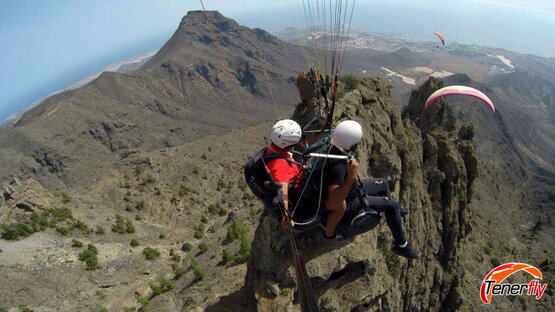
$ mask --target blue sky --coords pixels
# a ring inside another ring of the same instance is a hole
[[[0,121],[37,100],[109,65],[158,48],[171,36],[183,15],[189,10],[201,9],[200,1],[194,0],[0,0]],[[482,7],[492,10],[506,10],[514,13],[508,23],[523,28],[522,37],[532,27],[545,28],[542,24],[555,27],[555,12],[555,0],[419,0],[357,0],[357,6],[367,4],[384,12],[358,12],[358,19],[365,20],[365,16],[371,16],[366,24],[360,23],[366,29],[412,36],[409,31],[414,25],[401,25],[392,19],[398,19],[400,14],[410,14],[419,3],[433,11],[435,6],[448,9],[442,9],[442,16],[433,17],[438,24],[451,20],[450,13],[457,14],[467,8],[466,15],[456,17],[463,20],[469,13],[468,7],[476,8],[476,16],[488,18],[486,13],[480,11]],[[207,9],[217,9],[225,15],[236,19],[242,24],[273,30],[290,25],[290,18],[286,11],[287,4],[301,0],[203,0]],[[511,48],[511,38],[516,41],[525,39],[508,35],[492,41],[492,45]],[[482,43],[482,41],[466,42],[470,36],[450,37],[462,43]],[[521,16],[533,16],[538,26],[530,25],[530,19],[519,20]],[[424,14],[419,14],[414,20],[422,20]],[[555,56],[555,50],[545,54]],[[447,29],[456,29],[451,24]],[[381,22],[372,24],[372,20]],[[435,28],[431,22],[430,29]]]

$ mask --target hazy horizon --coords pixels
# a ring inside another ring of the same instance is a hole
[[[115,4],[105,0],[100,0],[93,3],[68,3],[61,1],[53,1],[46,4],[36,1],[7,2],[0,5],[5,9],[0,11],[0,40],[5,45],[0,51],[0,64],[4,70],[0,82],[0,121],[28,107],[34,102],[68,86],[110,65],[159,48],[168,40],[187,11],[201,9],[199,1],[187,4],[178,0],[163,0],[155,4],[147,0],[123,0]],[[555,29],[555,4],[544,0],[534,0],[523,4],[515,0],[468,0],[464,5],[454,0],[428,0],[418,3],[396,0],[387,2],[372,0],[359,0],[353,20],[353,29],[395,34],[407,38],[434,41],[433,32],[440,31],[446,35],[448,43],[474,44],[498,47],[521,53],[530,53],[542,56],[555,56],[555,34],[550,30]],[[261,28],[271,31],[293,26],[290,12],[284,2],[274,3],[268,8],[265,1],[258,0],[205,0],[206,10],[217,9],[228,17],[235,19],[242,25]]]

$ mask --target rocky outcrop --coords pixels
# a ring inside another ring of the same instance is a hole
[[[347,94],[338,102],[334,121],[353,119],[361,123],[366,133],[358,148],[356,156],[361,164],[360,176],[384,177],[389,180],[394,196],[402,206],[411,209],[411,214],[405,217],[404,225],[411,243],[422,251],[422,259],[410,262],[391,253],[391,234],[384,222],[374,230],[343,242],[330,243],[321,239],[321,231],[317,229],[302,234],[301,243],[310,277],[322,310],[329,311],[358,311],[379,307],[379,311],[435,311],[456,310],[462,302],[457,288],[464,273],[457,269],[457,248],[460,241],[470,230],[466,208],[471,196],[472,181],[477,177],[477,164],[472,141],[473,134],[471,125],[458,128],[450,108],[444,103],[436,105],[427,111],[420,109],[424,99],[441,86],[441,82],[433,79],[414,92],[403,117],[391,99],[390,86],[381,79],[370,77],[362,80],[356,90]],[[299,311],[294,269],[287,235],[270,215],[262,219],[256,232],[246,280],[251,309],[261,311]],[[304,95],[305,101],[299,105],[293,118],[303,121],[312,119],[310,114],[318,111],[317,102]]]
[[[5,223],[8,221],[19,221],[24,214],[31,212],[53,208],[58,203],[58,199],[43,187],[40,183],[33,179],[29,179],[22,182],[13,177],[11,183],[4,184],[1,190],[2,192],[2,197],[0,200],[0,223]]]

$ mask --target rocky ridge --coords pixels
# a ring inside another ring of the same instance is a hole
[[[399,111],[391,99],[390,86],[379,78],[364,78],[357,89],[339,101],[336,120],[353,119],[359,121],[368,130],[357,151],[357,157],[361,164],[361,176],[387,177],[402,207],[411,207],[411,214],[405,218],[405,225],[411,242],[422,249],[423,259],[407,263],[390,252],[391,236],[384,222],[376,229],[343,243],[330,244],[320,238],[319,231],[304,235],[301,245],[307,260],[307,268],[323,311],[354,311],[358,308],[376,308],[395,311],[455,310],[462,304],[457,288],[459,279],[464,275],[457,266],[457,246],[470,230],[466,208],[470,198],[470,187],[477,174],[477,162],[473,148],[471,127],[456,128],[454,116],[447,110],[438,113],[439,105],[435,110],[421,113],[437,122],[432,131],[423,131],[425,121],[420,125],[409,119],[403,120]],[[247,279],[258,311],[283,311],[296,310],[294,272],[290,265],[291,257],[286,236],[272,217],[266,216],[255,234],[253,252],[259,256],[251,258]],[[438,85],[438,81],[432,81],[415,92],[415,96],[428,96]],[[312,110],[306,107],[299,107],[297,113]],[[304,120],[307,116],[295,115],[295,119]]]

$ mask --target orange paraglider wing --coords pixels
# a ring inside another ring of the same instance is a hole
[[[434,34],[439,37],[439,38],[443,44],[444,46],[445,44],[445,40],[444,36],[440,33],[439,32],[435,32]]]

